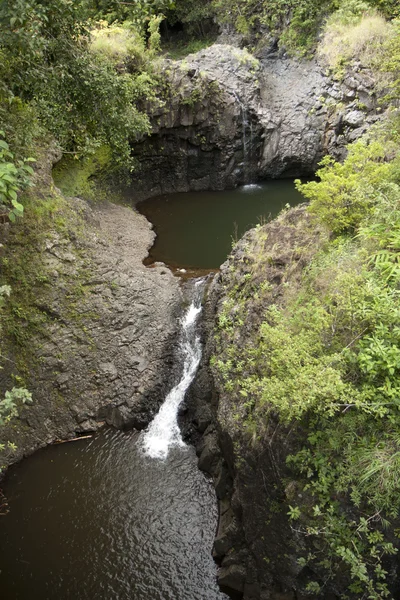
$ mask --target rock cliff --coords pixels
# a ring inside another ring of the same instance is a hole
[[[212,475],[220,505],[220,520],[214,547],[214,555],[219,565],[219,585],[234,598],[249,600],[297,600],[311,597],[304,592],[306,584],[314,574],[300,568],[297,559],[303,542],[293,534],[287,514],[287,501],[296,490],[286,485],[291,476],[285,461],[301,440],[301,432],[286,428],[271,420],[263,439],[253,439],[240,426],[246,416],[245,402],[227,391],[218,374],[218,370],[209,366],[216,352],[215,336],[220,334],[218,323],[232,292],[242,291],[247,316],[234,341],[238,346],[248,343],[258,330],[267,306],[279,302],[289,284],[296,287],[303,269],[326,239],[326,233],[311,220],[303,205],[286,213],[265,226],[251,230],[241,239],[227,262],[223,264],[210,289],[205,313],[207,334],[207,342],[202,365],[188,402],[191,424],[187,426],[187,434],[197,440],[199,467]],[[325,599],[336,597],[326,590]],[[239,310],[236,303],[231,311]],[[265,287],[265,293],[258,293]]]
[[[313,421],[303,417],[286,421],[270,397],[265,395],[256,410],[258,389],[243,384],[257,371],[267,380],[274,377],[279,386],[284,383],[274,375],[268,375],[268,365],[281,360],[261,344],[269,326],[279,338],[279,322],[271,321],[271,314],[288,311],[294,299],[301,308],[301,295],[309,293],[304,284],[304,272],[316,254],[327,247],[329,234],[302,205],[283,213],[276,220],[247,232],[216,276],[210,289],[205,315],[206,347],[198,378],[188,400],[187,435],[196,441],[200,468],[212,475],[220,507],[220,519],[214,547],[214,555],[219,564],[219,585],[233,597],[248,600],[332,600],[338,598],[361,598],[361,593],[354,584],[354,572],[342,564],[334,568],[324,538],[326,527],[316,528],[313,518],[318,496],[313,496],[308,484],[313,475],[311,468],[304,477],[287,459],[296,454],[310,441],[310,434],[318,431]],[[339,513],[355,524],[368,513],[365,505],[354,503],[351,492],[342,488],[333,493]],[[385,557],[384,561],[388,587],[394,599],[399,595],[398,562],[395,552],[393,557]],[[396,545],[397,519],[385,526],[386,538]],[[291,350],[300,348],[285,338],[284,356],[292,357]],[[302,506],[302,514],[291,518],[292,506]],[[308,317],[304,325],[312,329],[312,318]],[[302,392],[295,388],[293,397]],[[323,275],[316,285],[323,285]],[[311,384],[311,378],[306,378],[306,385]],[[312,449],[317,459],[322,456]]]
[[[287,177],[313,174],[321,157],[327,152],[338,158],[344,157],[346,144],[358,138],[379,117],[380,109],[372,75],[359,64],[353,66],[341,83],[333,81],[316,60],[298,60],[267,52],[256,58],[245,49],[225,44],[216,44],[180,61],[164,60],[161,66],[161,76],[165,82],[162,94],[164,101],[156,105],[150,102],[146,107],[152,122],[152,135],[133,147],[139,166],[133,182],[137,200],[164,193],[226,188],[268,177]]]

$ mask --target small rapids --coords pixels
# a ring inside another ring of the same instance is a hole
[[[148,428],[141,440],[142,447],[145,453],[152,458],[165,459],[171,447],[185,445],[182,439],[177,419],[179,406],[183,400],[188,389],[193,380],[200,362],[202,351],[200,339],[197,333],[197,322],[201,309],[202,294],[205,280],[201,279],[195,282],[192,302],[182,321],[182,329],[179,352],[183,360],[183,373],[179,382],[168,394],[158,413]]]

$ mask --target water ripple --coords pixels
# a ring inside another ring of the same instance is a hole
[[[216,568],[210,555],[217,521],[217,511],[214,491],[197,467],[194,451],[190,448],[173,448],[164,461],[152,460],[138,450],[137,435],[109,430],[90,440],[51,447],[37,453],[10,471],[4,486],[10,502],[11,513],[0,520],[0,585],[3,597],[8,600],[118,600],[221,600],[226,598],[216,586]]]

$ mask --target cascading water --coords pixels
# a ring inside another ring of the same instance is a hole
[[[14,482],[10,480],[6,492],[13,501],[13,508],[8,516],[0,518],[0,587],[4,598],[69,600],[73,597],[79,600],[114,598],[144,600],[229,600],[217,587],[217,569],[211,554],[218,516],[214,489],[198,468],[195,450],[190,446],[169,452],[171,446],[183,446],[177,420],[178,407],[195,375],[201,356],[201,345],[196,326],[201,309],[201,301],[205,279],[193,282],[192,302],[181,322],[180,356],[183,363],[181,380],[169,393],[159,413],[145,433],[105,430],[91,440],[82,440],[73,444],[52,446],[28,459],[14,469]],[[27,519],[33,535],[26,535]]]
[[[248,114],[245,106],[240,99],[235,91],[232,92],[236,100],[239,105],[242,121],[242,140],[243,162],[243,167],[244,177],[246,181],[248,179],[249,163],[250,156],[252,147],[253,139],[253,129],[252,122],[248,120]],[[247,139],[247,130],[250,126],[250,140]]]
[[[165,459],[171,447],[185,445],[182,439],[177,419],[179,406],[184,399],[186,392],[193,380],[200,362],[202,351],[200,339],[196,330],[197,320],[201,310],[201,303],[204,284],[204,279],[199,279],[194,285],[192,302],[182,321],[182,330],[180,344],[180,353],[183,358],[183,373],[179,382],[168,394],[158,413],[144,434],[141,440],[142,447],[147,455],[153,458]]]
[[[247,161],[247,148],[246,129],[248,125],[246,108],[241,101],[236,92],[232,92],[239,106],[242,119],[242,139],[243,159],[245,165]]]

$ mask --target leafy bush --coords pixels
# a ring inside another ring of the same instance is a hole
[[[391,19],[400,13],[396,0],[320,0],[316,2],[312,0],[271,0],[267,1],[247,0],[210,0],[200,3],[189,0],[176,0],[175,8],[169,14],[169,21],[178,20],[189,25],[190,30],[197,36],[205,37],[203,26],[208,20],[215,19],[221,23],[233,25],[238,32],[246,36],[253,34],[262,41],[262,30],[268,28],[270,32],[280,38],[280,44],[285,46],[286,50],[293,54],[305,54],[315,49],[319,32],[326,19],[332,14],[328,35],[333,38],[330,42],[332,52],[341,54],[350,50],[339,42],[339,29],[347,37],[346,25],[349,29],[359,21],[363,13],[370,12],[375,8]],[[378,48],[380,36],[379,30],[383,28],[384,20],[378,17],[374,20],[371,16],[370,26],[365,22],[356,33],[359,45],[362,40],[367,48],[367,29],[375,35],[370,45]],[[349,35],[349,41],[356,46],[356,41]]]
[[[343,67],[352,60],[359,60],[365,67],[372,67],[379,63],[379,58],[382,54],[383,46],[393,35],[393,27],[380,15],[374,11],[364,12],[368,7],[363,1],[350,8],[339,10],[329,18],[325,27],[322,39],[318,49],[319,54],[338,77],[344,74]]]
[[[205,24],[213,19],[215,15],[214,7],[211,0],[206,0],[200,3],[196,0],[176,0],[176,1],[172,10],[168,11],[168,20],[172,25],[178,21],[185,24],[189,35],[192,35],[196,38],[205,38],[209,32]]]
[[[1,137],[4,136],[4,132],[0,131],[0,208],[6,211],[9,219],[14,222],[17,217],[22,216],[24,208],[18,199],[18,194],[32,183],[30,178],[33,174],[33,169],[27,163],[34,161],[33,157],[22,160],[15,160],[12,152],[10,151],[8,143]]]
[[[130,156],[130,142],[149,130],[148,118],[134,106],[140,96],[147,94],[152,86],[151,77],[138,71],[117,73],[112,54],[106,59],[104,52],[106,45],[103,39],[103,53],[90,51],[90,34],[82,2],[59,0],[49,3],[38,0],[32,3],[22,0],[15,2],[5,0],[0,6],[0,24],[4,32],[0,44],[1,63],[0,68],[0,78],[3,83],[1,96],[6,99],[17,97],[32,107],[46,129],[56,136],[64,151],[82,155],[106,143],[111,147],[114,161],[127,164]],[[121,46],[122,33],[119,40]]]
[[[0,400],[0,427],[1,427],[9,423],[14,417],[18,416],[18,410],[21,405],[31,403],[32,401],[32,394],[27,389],[20,387],[13,387],[12,389],[5,392],[4,398]],[[10,296],[11,290],[10,286],[2,285],[0,288],[0,311],[4,306],[6,298]],[[3,443],[0,443],[0,453],[6,449],[11,450],[15,450],[15,446],[10,442]],[[0,466],[0,472],[2,470]]]
[[[126,64],[130,57],[135,56],[139,57],[143,62],[145,51],[145,45],[143,37],[135,30],[132,27],[119,25],[108,26],[104,21],[96,24],[96,26],[91,32],[91,36],[90,47],[93,53],[97,54],[117,64]]]
[[[11,391],[6,391],[4,399],[0,401],[0,426],[1,426],[9,422],[14,417],[18,416],[18,404],[24,404],[32,402],[32,396],[30,392],[24,388],[18,388],[14,387]],[[0,443],[0,450],[4,449],[4,445]]]
[[[344,231],[354,231],[361,221],[379,203],[380,195],[384,193],[383,189],[388,181],[395,177],[395,165],[385,161],[387,150],[381,141],[376,141],[360,140],[350,146],[347,158],[343,163],[335,162],[331,157],[327,156],[321,161],[321,167],[316,174],[320,180],[302,184],[299,180],[296,182],[297,188],[311,202],[310,211],[318,217],[333,233],[340,233]]]
[[[386,100],[394,101],[398,104],[400,96],[400,19],[397,19],[392,22],[392,29],[393,33],[384,43],[382,50],[375,63],[376,68],[386,75],[385,81],[383,82],[390,90],[386,97]]]
[[[250,258],[251,274],[232,288],[220,314],[216,338],[218,358],[212,363],[232,401],[238,429],[249,439],[262,443],[271,418],[294,430],[297,441],[287,461],[299,491],[296,504],[289,497],[287,505],[289,519],[296,520],[295,531],[315,540],[315,555],[301,558],[303,566],[308,564],[327,579],[348,572],[350,594],[375,600],[390,597],[385,566],[386,557],[398,552],[393,532],[400,514],[400,197],[398,154],[398,134],[392,122],[387,129],[392,135],[376,130],[369,140],[361,140],[350,146],[347,159],[341,165],[326,157],[319,172],[320,181],[297,186],[311,202],[309,212],[337,235],[318,253],[304,271],[300,282],[284,279],[277,293],[263,292],[260,261],[268,265],[268,256]],[[252,329],[247,313],[253,309],[257,298],[256,310],[262,315],[259,329]]]
[[[214,5],[217,16],[222,22],[232,22],[240,33],[247,34],[262,27],[267,27],[271,32],[281,36],[281,43],[292,53],[304,53],[310,50],[315,46],[317,32],[325,17],[330,13],[334,6],[333,0],[322,0],[316,3],[311,0],[290,0],[289,2],[281,0],[272,0],[268,2],[258,2],[254,0],[237,0],[233,3],[222,0],[214,0]]]
[[[175,3],[171,0],[136,0],[133,2],[121,2],[118,0],[82,0],[81,2],[84,15],[97,21],[101,20],[105,20],[110,24],[117,22],[122,23],[128,20],[135,25],[139,32],[144,33],[149,19],[154,16],[164,13],[168,10],[174,9]]]

